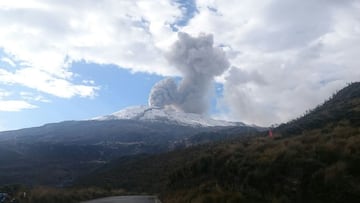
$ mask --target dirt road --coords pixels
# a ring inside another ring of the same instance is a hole
[[[161,203],[159,199],[158,200],[156,196],[113,196],[115,197],[110,197],[98,199],[87,201],[82,203]]]

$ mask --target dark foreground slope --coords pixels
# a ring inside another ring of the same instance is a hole
[[[96,185],[123,188],[130,191],[141,192],[160,193],[164,202],[360,202],[360,129],[359,125],[360,99],[360,83],[354,83],[339,92],[323,105],[318,107],[303,117],[274,129],[274,138],[270,138],[259,135],[253,138],[240,139],[213,144],[208,144],[160,155],[128,157],[113,162],[98,170],[90,176],[84,177],[78,181],[79,185]]]

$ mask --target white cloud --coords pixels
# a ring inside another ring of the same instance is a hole
[[[17,66],[16,65],[14,61],[7,57],[3,57],[0,59],[3,63],[4,62],[9,65],[13,67]]]
[[[46,103],[50,103],[52,101],[48,99],[41,95],[32,93],[33,92],[20,92],[20,94],[21,98],[27,101],[33,101]]]
[[[170,73],[162,67],[164,62],[159,49],[154,45],[164,43],[172,34],[170,24],[182,14],[176,5],[166,0],[159,1],[106,1],[89,3],[88,1],[79,1],[75,3],[71,1],[38,1],[39,6],[25,7],[17,4],[9,6],[1,11],[0,29],[1,33],[0,44],[5,50],[18,58],[27,62],[32,66],[59,75],[70,70],[63,66],[72,61],[84,60],[97,63],[114,64],[137,71]]]
[[[24,110],[25,109],[31,109],[36,108],[38,107],[26,101],[22,100],[17,100],[9,99],[10,96],[12,96],[12,92],[2,89],[0,89],[0,112],[3,111],[11,112]],[[5,128],[0,125],[0,131]],[[21,96],[27,96],[23,93],[20,93]],[[28,96],[31,94],[27,94]],[[23,99],[27,100],[24,98],[23,98]],[[34,98],[33,101],[35,101]]]
[[[72,81],[74,76],[70,66],[71,62],[83,61],[101,64],[114,64],[132,71],[138,71],[161,74],[175,74],[172,70],[167,67],[162,55],[161,47],[167,47],[174,35],[169,25],[182,15],[181,11],[176,4],[168,0],[150,1],[115,1],[107,0],[99,2],[77,1],[40,1],[27,2],[17,1],[0,2],[0,46],[6,54],[6,62],[20,61],[22,65],[13,71],[2,71],[1,77],[8,83],[19,84],[53,95],[65,98],[70,98],[75,96],[92,97],[97,88],[92,84],[77,84]],[[34,76],[37,80],[32,82],[28,76]]]
[[[20,111],[26,109],[30,109],[37,108],[37,106],[31,104],[25,101],[17,100],[0,100],[0,111],[9,111],[7,112]]]
[[[57,96],[63,98],[70,98],[74,96],[87,97],[94,97],[96,93],[94,91],[98,88],[94,86],[81,85],[77,85],[73,84],[66,80],[50,74],[44,71],[33,68],[24,68],[12,73],[2,69],[0,69],[0,82],[7,84],[20,84],[34,89],[43,92]]]
[[[225,117],[263,125],[285,121],[299,115],[306,110],[320,103],[336,90],[344,86],[347,82],[359,80],[360,76],[358,55],[360,47],[355,45],[360,44],[360,2],[353,0],[344,1],[332,0],[303,1],[293,0],[266,0],[262,1],[244,0],[196,0],[198,11],[185,27],[178,28],[195,36],[199,33],[213,33],[215,44],[223,46],[233,66],[238,67],[238,71],[232,72],[239,77],[227,77],[227,73],[218,79],[224,83],[224,97],[221,105],[226,106],[230,111]],[[168,0],[146,1],[113,1],[109,0],[89,2],[85,1],[54,0],[22,1],[0,1],[0,47],[6,54],[7,59],[20,67],[9,69],[0,69],[0,83],[9,84],[19,84],[46,93],[65,98],[70,98],[75,96],[90,97],[96,95],[96,81],[76,83],[71,68],[71,62],[82,61],[103,64],[112,64],[131,70],[166,75],[177,75],[176,70],[167,64],[162,54],[177,37],[170,25],[183,17],[184,12],[174,1]]]
[[[225,116],[230,119],[265,125],[286,121],[299,115],[327,99],[334,91],[342,88],[347,82],[360,80],[360,64],[356,56],[360,51],[360,47],[355,45],[360,43],[360,1],[326,1],[268,0],[260,2],[251,0],[231,1],[209,0],[197,0],[199,12],[182,31],[196,34],[201,32],[213,33],[217,44],[224,46],[224,50],[228,53],[231,63],[239,69],[239,73],[233,72],[227,77],[220,78],[224,83],[224,97],[218,105],[230,110]]]
[[[0,90],[0,99],[7,97],[11,95],[11,92],[1,89]]]

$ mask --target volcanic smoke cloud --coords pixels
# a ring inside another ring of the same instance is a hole
[[[213,46],[213,36],[201,34],[197,37],[192,37],[185,33],[178,33],[178,41],[174,43],[170,51],[165,55],[170,64],[175,66],[181,73],[183,78],[178,85],[172,78],[167,78],[155,84],[150,93],[149,100],[149,106],[163,108],[167,106],[171,106],[184,112],[191,113],[203,114],[207,112],[209,105],[209,96],[214,77],[220,75],[229,68],[229,63],[223,51],[219,48]]]

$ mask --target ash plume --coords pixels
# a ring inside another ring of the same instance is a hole
[[[167,106],[171,106],[184,112],[202,114],[206,113],[209,107],[209,97],[214,77],[220,75],[229,68],[229,63],[224,52],[219,48],[213,46],[213,36],[201,34],[197,37],[193,37],[185,33],[180,32],[178,35],[178,41],[175,42],[171,49],[166,55],[168,62],[179,70],[182,75],[182,79],[178,84],[171,78],[167,78],[155,84],[150,93],[149,100],[149,105],[155,107],[163,108]]]
[[[177,85],[173,79],[171,78],[167,78],[158,82],[152,87],[149,98],[149,105],[162,108],[166,106],[174,104],[176,102],[177,92]]]

